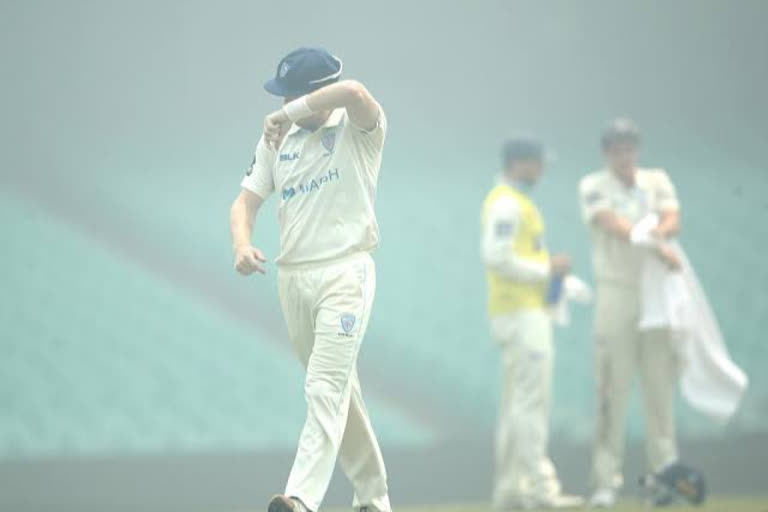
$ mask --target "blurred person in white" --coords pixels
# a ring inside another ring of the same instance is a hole
[[[231,208],[231,227],[237,271],[244,275],[265,272],[266,257],[251,242],[254,217],[265,199],[277,189],[281,250],[277,259],[279,296],[290,338],[299,359],[306,369],[305,392],[308,414],[299,440],[297,453],[284,493],[272,498],[268,512],[298,512],[317,511],[323,501],[337,460],[354,487],[354,509],[390,512],[385,465],[362,398],[357,368],[358,353],[370,318],[376,284],[374,263],[370,254],[379,244],[379,231],[373,209],[387,122],[380,105],[361,83],[349,80],[341,81],[342,61],[321,48],[299,48],[280,60],[275,77],[265,84],[266,91],[285,99],[283,107],[265,117],[263,134],[256,147],[254,159],[241,184],[242,190]]]
[[[548,448],[552,370],[554,354],[552,318],[548,301],[548,291],[553,283],[559,283],[570,270],[570,258],[564,254],[550,256],[544,241],[545,226],[541,214],[529,195],[543,171],[545,156],[540,142],[518,137],[506,142],[503,149],[503,170],[496,185],[486,197],[483,209],[483,253],[489,293],[488,304],[492,335],[501,348],[503,378],[496,444],[496,473],[493,498],[494,510],[577,507],[583,505],[583,498],[563,494],[555,469],[547,454]]]
[[[649,214],[658,214],[659,222],[651,236],[660,241],[676,236],[680,229],[679,205],[674,186],[664,170],[638,168],[637,159],[640,136],[636,125],[628,119],[618,119],[610,124],[600,140],[606,167],[584,177],[580,184],[580,200],[584,222],[589,226],[597,285],[594,324],[595,348],[595,365],[598,399],[592,478],[593,493],[590,503],[596,507],[612,507],[623,483],[622,472],[625,415],[634,377],[640,375],[646,422],[646,454],[650,471],[657,472],[678,458],[675,431],[675,400],[680,364],[672,332],[665,328],[641,330],[643,261],[651,252],[674,271],[680,268],[681,260],[672,247],[663,243],[648,246],[633,240],[633,228]]]

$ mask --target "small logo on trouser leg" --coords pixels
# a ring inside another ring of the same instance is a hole
[[[355,315],[351,314],[343,314],[340,318],[341,328],[343,329],[344,333],[348,335],[353,329],[355,325],[356,321]]]

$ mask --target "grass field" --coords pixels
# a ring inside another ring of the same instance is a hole
[[[768,512],[768,496],[757,498],[733,497],[714,497],[702,506],[698,507],[672,507],[659,510],[668,510],[680,512]],[[491,512],[491,508],[486,505],[456,505],[452,506],[396,507],[397,512]],[[635,502],[626,502],[610,510],[614,512],[647,512],[651,509],[643,504]]]

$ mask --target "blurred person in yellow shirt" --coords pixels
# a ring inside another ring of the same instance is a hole
[[[483,257],[487,272],[489,314],[492,334],[502,350],[503,383],[496,441],[496,473],[493,500],[495,510],[579,507],[584,502],[580,497],[563,494],[555,469],[547,454],[549,429],[551,384],[554,351],[552,319],[548,303],[548,291],[551,285],[558,286],[571,267],[568,255],[550,255],[544,241],[545,226],[542,215],[528,194],[543,172],[545,155],[541,144],[533,140],[519,138],[506,141],[503,150],[503,170],[496,185],[485,199],[483,210]]]

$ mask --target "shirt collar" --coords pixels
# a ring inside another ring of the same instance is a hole
[[[527,183],[516,182],[510,179],[503,171],[497,175],[497,182],[504,185],[508,186],[525,195],[529,195],[533,187]]]
[[[320,128],[333,127],[337,126],[340,124],[345,112],[345,110],[341,108],[338,108],[333,110],[328,118],[325,122]],[[295,134],[303,129],[301,127],[294,123],[291,127],[287,133],[288,136]]]
[[[638,177],[638,173],[637,169],[635,170],[634,185],[628,186],[625,182],[618,178],[617,174],[611,169],[605,166],[604,171],[608,176],[610,180],[616,185],[620,187],[624,190],[632,191],[633,190],[639,188]]]

